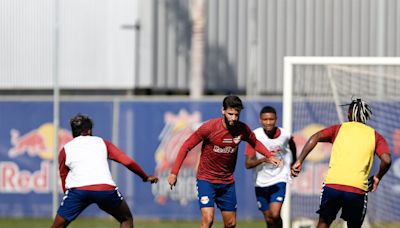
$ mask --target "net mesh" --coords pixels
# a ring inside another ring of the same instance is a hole
[[[369,194],[367,217],[367,223],[374,225],[395,223],[400,221],[400,163],[397,159],[400,155],[400,66],[365,65],[315,64],[305,65],[297,65],[293,64],[293,98],[292,129],[299,154],[310,136],[322,128],[347,120],[347,112],[348,106],[340,106],[350,103],[352,99],[361,98],[371,105],[373,115],[371,120],[366,123],[375,128],[388,142],[392,155],[392,167],[383,179],[377,191]],[[317,219],[319,215],[314,212],[318,209],[321,186],[328,167],[331,145],[327,143],[320,143],[309,155],[303,166],[303,170],[299,177],[295,178],[292,185],[291,207],[291,216],[292,220],[308,218]],[[380,163],[379,159],[375,158],[372,174],[376,172]]]

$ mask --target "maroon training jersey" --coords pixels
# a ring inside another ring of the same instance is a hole
[[[245,123],[238,121],[236,129],[230,132],[223,126],[223,117],[210,120],[205,123],[188,138],[183,144],[178,154],[174,165],[172,169],[171,173],[177,175],[182,164],[188,152],[198,144],[203,141],[199,166],[198,169],[197,178],[199,179],[208,181],[212,183],[221,183],[226,184],[233,183],[234,181],[233,173],[235,169],[237,158],[237,154],[239,143],[243,140],[248,142],[252,146],[265,155],[269,157],[271,154],[256,138],[256,137],[249,127]]]

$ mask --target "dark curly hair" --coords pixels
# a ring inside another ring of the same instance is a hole
[[[74,138],[79,136],[82,135],[89,135],[88,131],[92,129],[93,125],[93,123],[90,117],[79,113],[70,119],[70,124],[72,131],[73,136]]]
[[[245,108],[244,107],[241,100],[238,96],[230,95],[226,97],[225,97],[223,101],[223,109],[226,110],[227,108],[231,108],[236,109],[239,111],[240,111]]]

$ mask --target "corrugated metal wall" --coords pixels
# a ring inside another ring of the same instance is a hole
[[[217,92],[226,91],[244,91],[248,89],[248,94],[282,94],[283,56],[400,56],[400,2],[395,0],[382,1],[378,0],[209,0],[207,10],[205,77],[206,90]],[[187,88],[187,82],[190,75],[190,34],[191,30],[190,15],[190,7],[187,0],[159,0],[154,2],[158,18],[155,25],[158,34],[156,43],[153,47],[157,57],[157,70],[154,77],[158,88]]]
[[[206,9],[205,54],[205,90],[210,93],[243,92],[250,94],[282,94],[283,56],[400,56],[400,2],[396,0],[208,0]],[[191,0],[127,0],[109,1],[78,0],[72,1],[60,0],[60,19],[61,23],[60,44],[60,82],[62,87],[75,88],[124,88],[128,89],[139,88],[174,90],[188,90],[190,81],[191,41]],[[54,59],[52,55],[52,46],[53,1],[47,0],[28,1],[22,0],[1,0],[0,5],[0,88],[11,88],[17,84],[21,88],[47,88],[51,86],[52,66]]]

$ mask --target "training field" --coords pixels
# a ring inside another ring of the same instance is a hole
[[[33,228],[37,228],[50,227],[52,223],[52,219],[38,219],[28,218],[14,219],[0,218],[0,227],[27,228],[25,227]],[[199,227],[199,221],[159,221],[139,220],[135,222],[135,228],[154,228],[158,227],[167,228],[195,228]],[[85,228],[89,227],[94,228],[112,228],[119,227],[119,223],[112,219],[84,218],[79,218],[68,227],[75,228]],[[245,228],[249,227],[254,228],[266,228],[265,223],[261,220],[252,221],[238,221],[237,228]],[[373,228],[392,228],[399,227],[399,223],[386,223],[384,224],[376,224],[370,226]],[[343,228],[343,224],[339,220],[335,220],[331,227],[334,228]],[[218,220],[212,227],[223,227],[222,222]]]
[[[20,219],[10,219],[0,218],[0,227],[27,228],[25,227],[33,228],[37,228],[50,227],[52,223],[52,219],[30,219],[26,218]],[[135,228],[154,228],[158,227],[167,228],[195,228],[199,227],[199,221],[147,221],[139,220],[135,222]],[[112,228],[119,227],[119,223],[112,219],[110,219],[79,218],[68,227],[75,228],[85,228],[89,227],[94,228]],[[239,221],[237,227],[243,227],[262,228],[266,227],[262,220],[258,221]],[[223,227],[221,222],[217,221],[214,225],[214,227]]]

